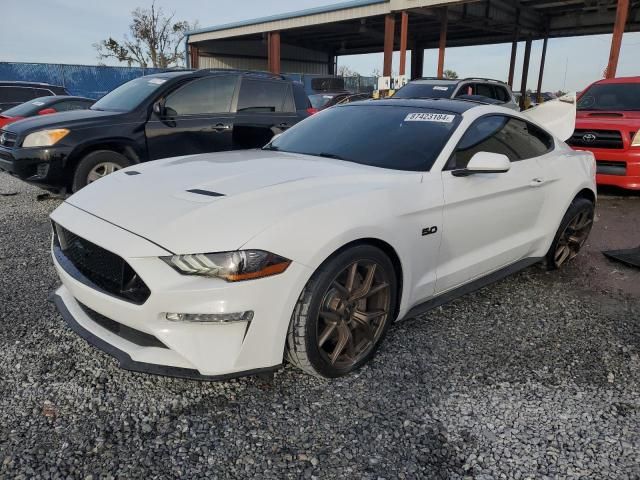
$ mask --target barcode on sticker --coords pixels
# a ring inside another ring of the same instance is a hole
[[[412,121],[435,122],[446,123],[450,123],[454,121],[455,115],[446,114],[428,113],[411,113],[406,116],[404,121],[407,122]]]

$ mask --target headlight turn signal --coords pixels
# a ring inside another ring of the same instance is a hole
[[[44,130],[35,132],[28,135],[26,137],[22,144],[22,147],[45,147],[54,145],[63,138],[70,132],[68,129],[52,129],[48,130]]]
[[[279,274],[285,271],[292,261],[272,253],[260,250],[246,250],[229,252],[198,254],[178,255],[160,258],[181,274],[221,278],[227,281],[233,282],[261,278]]]

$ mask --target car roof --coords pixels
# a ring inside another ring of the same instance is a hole
[[[467,100],[456,100],[443,98],[425,99],[394,99],[390,99],[376,100],[347,104],[351,106],[376,105],[385,106],[409,107],[438,110],[452,113],[461,114],[475,107],[482,106],[486,106],[486,104]],[[341,105],[340,108],[347,105]]]
[[[166,79],[193,76],[194,77],[198,77],[222,75],[243,75],[276,80],[287,80],[284,76],[264,71],[241,70],[235,69],[201,69],[197,70],[189,69],[183,69],[145,75],[145,77],[166,78]]]
[[[640,83],[640,76],[632,76],[630,77],[620,77],[608,79],[604,79],[597,82],[595,83],[598,84],[609,84],[632,83]]]
[[[18,81],[0,81],[0,85],[7,86],[22,86],[45,87],[50,87],[65,88],[60,85],[56,85],[47,83],[40,82]]]
[[[97,100],[86,97],[69,95],[56,95],[54,96],[46,96],[38,97],[27,101],[30,102],[38,101],[45,102],[58,102],[66,100],[72,100],[89,101],[94,102]]]
[[[432,84],[453,85],[458,84],[464,82],[484,82],[494,84],[507,85],[506,83],[499,80],[486,78],[476,77],[472,77],[452,79],[448,79],[436,77],[424,77],[416,79],[408,83],[427,84]]]

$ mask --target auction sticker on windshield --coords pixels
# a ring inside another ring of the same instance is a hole
[[[405,122],[413,121],[434,122],[447,123],[451,123],[455,119],[455,115],[446,114],[430,113],[409,113],[405,118]]]

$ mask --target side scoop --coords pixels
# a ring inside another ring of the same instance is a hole
[[[573,134],[575,130],[576,120],[576,93],[571,93],[554,100],[548,101],[521,113],[537,124],[543,127],[563,141],[568,140]]]

